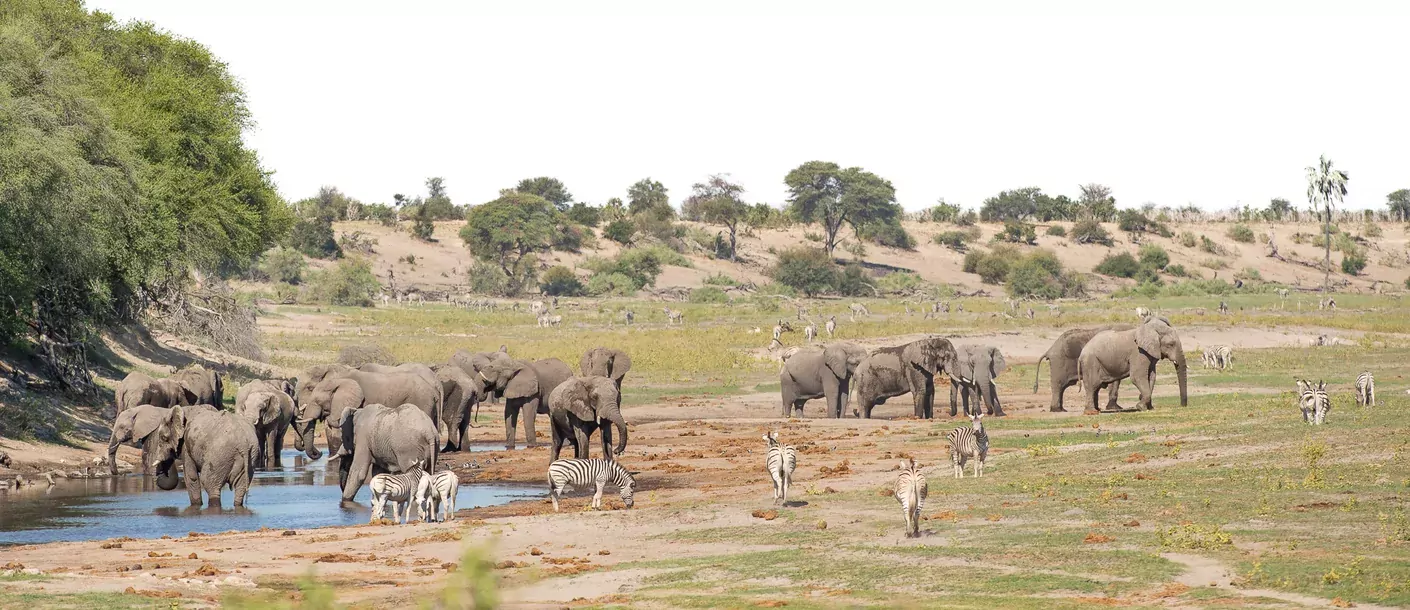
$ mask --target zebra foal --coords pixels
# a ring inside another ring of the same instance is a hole
[[[561,459],[550,464],[547,475],[550,488],[550,495],[556,513],[559,509],[559,501],[565,490],[574,485],[581,486],[596,485],[591,507],[595,509],[601,508],[604,487],[609,483],[617,486],[621,497],[628,509],[634,505],[634,476],[617,462],[601,459]]]
[[[424,521],[448,521],[454,519],[456,495],[459,484],[458,476],[452,470],[444,470],[427,477],[424,492],[420,494],[419,506]]]
[[[773,482],[775,503],[786,503],[788,489],[791,484],[791,477],[797,463],[797,452],[793,446],[779,443],[777,430],[763,437],[767,444],[766,467]]]
[[[403,523],[410,520],[411,505],[424,491],[420,489],[430,481],[422,468],[416,467],[406,472],[397,474],[382,473],[373,477],[369,484],[372,495],[372,523],[385,518],[387,505],[390,501],[392,508],[392,522]]]
[[[970,416],[972,424],[971,428],[959,427],[954,429],[947,434],[947,439],[951,446],[952,461],[955,478],[963,478],[964,465],[972,457],[975,461],[973,468],[975,477],[982,477],[988,448],[988,436],[982,425],[983,412],[976,412]]]
[[[901,505],[906,523],[906,537],[911,538],[919,537],[919,522],[928,490],[926,479],[913,458],[906,462],[900,462],[901,471],[896,480],[894,490],[894,496]]]
[[[1374,406],[1375,402],[1375,384],[1373,374],[1369,371],[1364,371],[1357,377],[1355,386],[1357,403],[1363,406]]]
[[[1326,415],[1331,405],[1326,389],[1325,381],[1320,381],[1315,384],[1305,380],[1297,380],[1299,391],[1299,405],[1305,422],[1311,425],[1320,425],[1324,423]]]

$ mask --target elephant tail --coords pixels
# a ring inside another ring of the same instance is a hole
[[[1038,391],[1038,387],[1040,376],[1042,362],[1050,357],[1046,353],[1040,357],[1035,367],[1035,379],[1033,387],[1033,392],[1035,395]]]

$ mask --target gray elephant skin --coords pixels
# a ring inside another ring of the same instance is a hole
[[[439,411],[442,398],[440,383],[430,382],[419,372],[398,372],[386,373],[368,372],[337,365],[325,365],[311,368],[300,380],[294,427],[297,448],[304,451],[310,459],[318,459],[323,455],[314,444],[314,435],[317,421],[329,422],[326,431],[329,451],[336,457],[342,442],[341,429],[331,423],[338,421],[344,409],[370,404],[414,404],[430,418]],[[322,380],[310,387],[308,382],[314,379]]]
[[[551,358],[530,362],[506,358],[498,358],[486,364],[478,373],[485,383],[487,390],[491,388],[504,397],[505,448],[515,449],[515,430],[519,417],[523,415],[526,444],[531,447],[536,444],[535,419],[538,413],[548,414],[548,399],[554,389],[573,376],[571,369],[560,360]]]
[[[1099,390],[1129,376],[1140,394],[1137,409],[1153,409],[1152,398],[1157,364],[1161,360],[1171,360],[1175,365],[1179,389],[1181,406],[1187,406],[1187,366],[1184,351],[1177,331],[1163,317],[1150,319],[1133,329],[1104,331],[1094,336],[1083,349],[1079,359],[1079,375],[1083,384],[1086,412],[1097,413],[1097,398]]]
[[[627,425],[620,409],[620,397],[614,381],[605,376],[572,377],[553,390],[548,399],[552,439],[551,458],[550,462],[558,460],[563,446],[570,443],[574,446],[574,458],[588,459],[590,441],[594,432],[600,432],[604,459],[610,460],[623,454],[627,445]],[[614,449],[612,442],[614,427],[619,437]]]
[[[630,371],[632,363],[629,356],[622,350],[604,347],[595,347],[584,354],[580,360],[580,374],[584,377],[602,376],[613,380],[620,397],[620,392],[625,375]]]
[[[430,473],[437,459],[439,440],[437,425],[418,406],[411,404],[389,407],[379,404],[351,406],[340,413],[338,420],[330,420],[331,426],[339,428],[344,441],[335,455],[339,456],[339,478],[343,502],[351,501],[364,483],[377,474],[406,472],[417,466]]]
[[[867,351],[859,345],[845,342],[836,342],[817,348],[812,348],[801,350],[787,359],[780,374],[782,416],[786,418],[794,416],[794,410],[801,418],[804,403],[810,399],[825,398],[826,412],[829,417],[840,418],[849,398],[857,369],[868,356]]]
[[[235,411],[254,427],[259,441],[259,454],[256,464],[265,469],[282,468],[281,451],[284,445],[285,436],[295,414],[294,385],[286,379],[254,380],[240,387],[235,397]]]
[[[190,391],[196,397],[194,404],[207,404],[219,408],[223,407],[224,392],[223,379],[219,373],[205,368],[198,364],[192,364],[177,371],[171,378]]]
[[[115,392],[115,417],[127,410],[142,405],[149,405],[165,408],[198,404],[196,395],[173,378],[156,379],[140,372],[134,372],[127,375],[120,383]]]
[[[141,473],[152,474],[153,468],[150,457],[149,437],[167,418],[171,408],[159,407],[151,405],[141,405],[121,412],[114,421],[111,431],[108,449],[108,461],[110,474],[118,475],[116,456],[120,444],[130,442],[140,445],[142,449]]]
[[[968,416],[979,410],[980,400],[987,408],[987,414],[998,417],[1004,416],[994,379],[1008,368],[1002,352],[995,346],[978,344],[955,344],[958,360],[954,371],[949,371],[950,380],[950,416],[957,416],[957,397],[963,400],[964,414]],[[975,406],[972,412],[970,405],[971,393],[975,394]]]
[[[485,398],[485,386],[478,376],[473,377],[454,364],[442,364],[432,367],[442,388],[443,406],[441,421],[447,427],[447,440],[441,452],[461,451],[471,443],[469,429],[473,427],[473,418],[475,410]]]
[[[855,397],[862,417],[870,418],[874,407],[893,397],[908,393],[912,394],[915,418],[933,418],[934,388],[934,375],[956,368],[958,356],[952,343],[947,338],[929,337],[900,346],[881,348],[873,351],[857,368]]]
[[[182,471],[192,506],[200,506],[204,490],[208,507],[217,508],[221,505],[220,492],[222,487],[228,485],[234,493],[234,506],[243,506],[253,478],[259,447],[254,427],[238,414],[206,405],[170,408],[167,417],[150,438],[149,455],[156,465],[158,487],[169,490],[176,486],[176,459],[182,459]]]
[[[501,363],[513,360],[502,346],[500,351],[482,352],[471,352],[467,350],[459,350],[450,358],[450,363],[460,367],[465,373],[473,378],[483,379],[479,373],[493,363]],[[503,397],[497,388],[491,387],[486,387],[486,400],[496,402]]]
[[[1039,359],[1035,367],[1035,379],[1033,392],[1037,394],[1042,362],[1046,360],[1050,361],[1050,377],[1051,387],[1050,412],[1064,412],[1063,396],[1066,389],[1078,383],[1078,360],[1083,348],[1096,334],[1109,330],[1122,331],[1132,329],[1134,325],[1124,324],[1114,324],[1084,329],[1071,329],[1062,333]],[[1120,383],[1111,384],[1108,394],[1108,408],[1115,410]]]

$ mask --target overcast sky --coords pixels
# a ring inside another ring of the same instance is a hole
[[[125,19],[141,19],[209,46],[244,84],[257,127],[247,136],[287,198],[302,198],[329,184],[367,202],[389,201],[394,193],[422,194],[427,176],[443,176],[456,203],[482,203],[524,177],[547,175],[562,179],[579,201],[601,203],[647,175],[666,184],[675,204],[709,173],[728,173],[747,188],[750,202],[783,203],[785,173],[815,158],[864,167],[894,182],[899,200],[910,211],[931,205],[939,198],[973,207],[1000,190],[1030,186],[1075,197],[1082,182],[1111,185],[1120,206],[1193,204],[1213,210],[1284,197],[1306,207],[1304,168],[1325,153],[1351,177],[1347,208],[1380,207],[1393,189],[1410,188],[1409,3],[1271,1],[1089,2],[701,2],[241,0],[89,0],[89,5]]]

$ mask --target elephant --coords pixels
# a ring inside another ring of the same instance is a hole
[[[447,428],[447,442],[440,452],[462,451],[471,443],[469,429],[474,427],[473,420],[474,411],[485,398],[485,387],[483,381],[477,376],[473,377],[467,374],[459,367],[453,364],[440,364],[432,367],[441,385],[444,405],[441,420]]]
[[[358,367],[359,371],[378,373],[409,373],[418,375],[430,385],[440,387],[443,383],[431,366],[418,363],[408,363],[392,366],[369,363]],[[437,423],[442,419],[444,407],[443,393],[441,398],[431,412],[426,413]]]
[[[115,418],[127,410],[142,405],[148,405],[165,408],[198,404],[198,396],[173,378],[156,379],[139,372],[131,372],[121,381],[115,392]]]
[[[954,370],[948,371],[951,380],[950,397],[950,417],[957,416],[957,398],[962,398],[965,416],[978,412],[980,400],[987,408],[987,414],[998,417],[1005,416],[998,395],[994,378],[1006,370],[1007,366],[1003,355],[999,349],[990,345],[968,344],[955,345],[958,361]],[[970,392],[976,393],[976,402],[973,413],[970,407]],[[968,382],[960,381],[967,378]]]
[[[801,417],[804,403],[810,399],[825,398],[827,416],[834,418],[840,418],[849,398],[854,376],[859,366],[868,356],[867,350],[851,342],[836,342],[816,348],[804,349],[787,358],[780,373],[782,408],[782,418],[792,417],[795,410]]]
[[[1082,382],[1086,400],[1086,413],[1098,413],[1097,396],[1100,389],[1130,376],[1140,395],[1137,408],[1153,409],[1152,399],[1157,363],[1163,359],[1171,360],[1175,365],[1179,389],[1181,406],[1187,406],[1187,371],[1186,358],[1178,333],[1165,318],[1153,317],[1134,328],[1126,330],[1108,330],[1096,334],[1083,349],[1078,360],[1078,372]]]
[[[218,372],[207,369],[197,363],[176,371],[172,378],[186,388],[196,396],[195,404],[208,404],[219,408],[223,407],[224,389],[222,376]]]
[[[286,379],[255,380],[240,387],[235,397],[235,411],[254,426],[259,442],[259,454],[256,465],[266,469],[282,468],[281,452],[288,428],[295,415],[294,384]]]
[[[856,369],[856,400],[862,417],[870,418],[875,406],[884,403],[888,398],[908,393],[912,393],[915,417],[933,419],[934,375],[955,370],[958,363],[958,355],[950,340],[938,337],[928,337],[904,345],[874,350]],[[960,382],[969,383],[968,378],[961,378]]]
[[[157,485],[166,490],[174,489],[177,477],[175,463],[178,457],[182,459],[182,467],[191,504],[199,507],[205,491],[208,507],[217,508],[221,505],[220,493],[222,486],[228,485],[234,493],[234,506],[243,506],[253,479],[259,445],[254,426],[238,414],[206,405],[172,407],[151,438],[149,453],[158,474]]]
[[[614,382],[620,400],[620,391],[624,377],[631,367],[630,357],[624,352],[617,349],[602,347],[595,347],[584,354],[580,361],[580,374],[585,377],[597,376],[608,377]]]
[[[600,429],[604,459],[610,460],[624,453],[627,443],[627,425],[620,409],[620,398],[614,380],[604,376],[572,377],[556,387],[550,394],[548,399],[552,438],[551,463],[558,460],[563,446],[568,443],[574,444],[574,458],[587,460],[590,456],[589,445],[592,434]],[[614,449],[612,443],[612,430],[614,426],[620,436]]]
[[[532,447],[537,443],[534,429],[536,414],[549,412],[547,399],[560,384],[573,376],[571,369],[560,360],[551,358],[530,362],[506,358],[497,358],[478,371],[488,391],[492,388],[505,398],[504,415],[505,420],[506,449],[515,449],[515,428],[522,411],[524,418],[524,429],[527,446]]]
[[[378,474],[407,472],[418,466],[429,473],[436,462],[439,437],[437,425],[418,405],[407,403],[396,407],[374,404],[350,406],[339,414],[337,420],[330,419],[331,426],[339,429],[346,442],[342,443],[335,454],[340,458],[339,479],[342,490],[342,501],[351,502],[365,481]]]
[[[1050,360],[1050,374],[1052,394],[1049,407],[1051,412],[1064,412],[1063,395],[1066,389],[1078,383],[1078,359],[1084,346],[1098,333],[1109,330],[1120,331],[1129,330],[1135,327],[1128,324],[1114,324],[1086,329],[1071,329],[1063,332],[1039,359],[1035,367],[1035,379],[1033,392],[1037,393],[1042,360]],[[1120,381],[1111,384],[1108,394],[1108,409],[1116,409]]]
[[[364,404],[414,404],[430,417],[437,413],[443,395],[439,383],[428,382],[421,374],[410,372],[376,373],[331,365],[324,367],[313,367],[306,377],[300,377],[300,388],[293,425],[296,436],[296,448],[303,450],[310,459],[318,459],[323,455],[313,443],[317,421],[329,421],[326,432],[329,450],[336,456],[342,441],[340,429],[330,423],[338,421],[342,411],[351,406],[360,406]],[[306,391],[307,381],[316,377],[323,380]]]
[[[480,378],[480,371],[497,362],[504,363],[513,360],[508,354],[506,347],[502,346],[499,351],[485,352],[470,352],[466,350],[459,350],[450,358],[450,363],[460,367],[465,373],[473,378]],[[491,402],[497,402],[502,396],[497,388],[486,387],[486,399]]]
[[[110,475],[118,475],[116,453],[121,444],[127,442],[139,443],[142,448],[142,473],[151,475],[152,467],[150,459],[149,437],[166,418],[171,408],[142,405],[136,407],[122,411],[114,421],[111,431],[108,449],[108,462]]]

